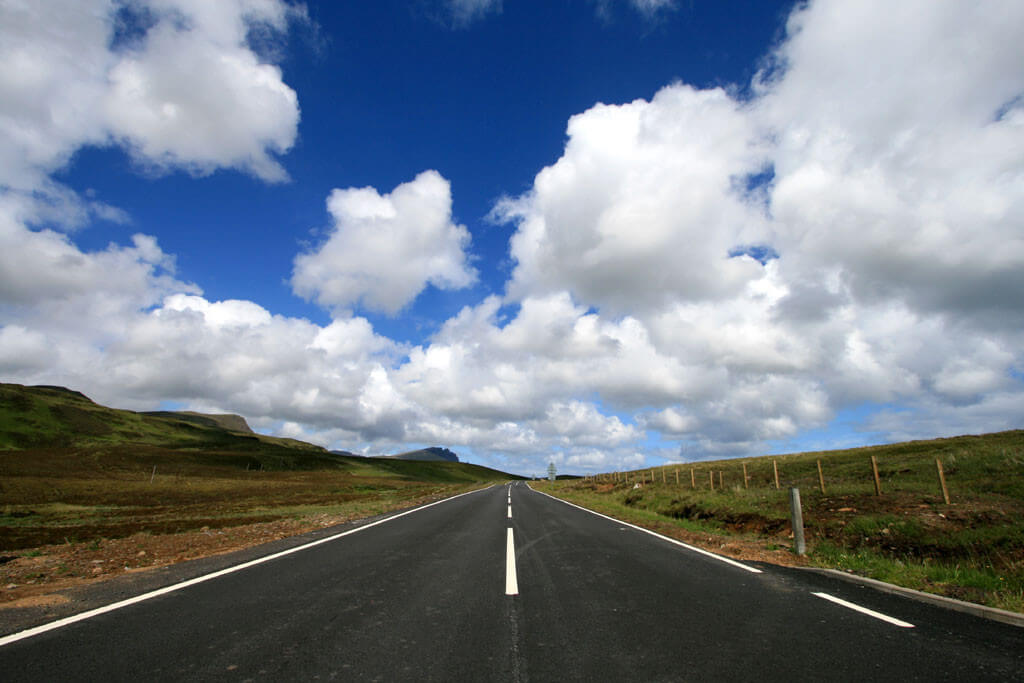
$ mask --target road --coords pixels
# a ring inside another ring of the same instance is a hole
[[[226,573],[26,637],[0,637],[0,676],[4,681],[125,680],[634,681],[741,680],[1024,680],[1024,630],[797,570],[723,560],[558,501],[518,483],[478,491],[410,511]]]

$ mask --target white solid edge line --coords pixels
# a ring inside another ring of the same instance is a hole
[[[861,613],[902,628],[914,628],[913,624],[889,616],[844,600],[826,593],[820,592],[811,593],[816,596]]]
[[[399,513],[329,537],[298,546],[208,574],[197,577],[114,603],[77,614],[0,638],[0,647],[27,638],[34,636],[153,598],[232,573],[335,540],[466,495],[486,490],[491,486],[460,494]]]
[[[764,573],[759,569],[748,566],[734,560],[688,544],[639,526],[628,523],[550,495],[543,492],[529,488],[532,492],[547,496],[552,499],[606,519],[642,532],[708,557],[752,573]]]
[[[505,594],[510,596],[518,594],[518,588],[515,557],[515,550],[513,534],[513,530],[510,526],[507,530],[506,559],[506,575]]]

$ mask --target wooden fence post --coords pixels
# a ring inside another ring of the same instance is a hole
[[[942,465],[940,459],[936,458],[936,466],[940,485],[945,505],[950,505],[950,499]]]
[[[714,473],[713,471],[709,471],[709,476],[710,490],[714,492]]]
[[[874,481],[875,491],[876,495],[880,496],[882,494],[879,474],[877,465],[877,461],[875,456],[871,456],[871,462]]]
[[[679,469],[675,467],[675,475],[676,485],[678,486],[680,482],[679,479]]]
[[[719,489],[724,491],[723,473],[720,469],[719,474]]]
[[[667,483],[666,480],[666,473],[664,469],[662,469],[662,474],[663,484]]]
[[[747,471],[747,467],[746,463],[742,463],[743,472],[744,488],[747,489],[749,488],[749,480]]]
[[[778,471],[777,464],[777,460],[773,459],[772,464],[773,464],[774,480],[775,487],[778,491],[780,488],[780,484]]]
[[[695,472],[694,468],[691,468],[691,488],[694,489],[696,488],[695,477]]]
[[[824,496],[825,492],[825,486],[821,462],[820,458],[817,462],[817,467],[819,482],[820,491]]]

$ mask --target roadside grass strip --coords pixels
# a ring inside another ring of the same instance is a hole
[[[889,616],[844,600],[826,593],[820,592],[814,592],[813,595],[855,611],[861,613],[902,628],[914,628],[913,624]]]
[[[460,494],[386,517],[350,530],[217,571],[107,605],[74,615],[0,638],[0,647],[103,614],[233,573],[354,534],[365,530],[461,497],[486,490],[491,487],[486,487]],[[513,543],[510,528],[509,533],[509,544]],[[514,563],[512,568],[514,581]]]
[[[752,573],[761,574],[762,570],[749,566],[728,558],[663,535],[653,531],[615,518],[550,495],[541,491],[537,491],[531,487],[532,492],[544,495],[557,501],[603,518],[613,522],[653,536],[667,542],[694,552]]]

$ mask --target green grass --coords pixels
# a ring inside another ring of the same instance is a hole
[[[544,484],[549,492],[630,521],[696,525],[689,528],[709,533],[737,534],[764,539],[761,548],[789,547],[789,487],[800,488],[811,564],[849,570],[860,574],[914,588],[1017,611],[1024,610],[1024,431],[1019,430],[988,435],[959,437],[830,452],[819,452],[674,465],[625,473],[610,473],[591,480]],[[935,461],[941,462],[952,502],[943,502]],[[883,493],[876,496],[870,457],[875,456]],[[817,462],[821,462],[826,492],[820,492]],[[773,462],[779,473],[779,489],[775,487]]]
[[[136,532],[167,533],[323,514],[349,516],[374,514],[428,497],[456,493],[485,483],[515,478],[505,473],[467,463],[410,461],[337,455],[313,445],[225,429],[218,421],[188,414],[179,419],[172,414],[149,415],[107,408],[67,389],[0,384],[0,550],[20,549],[72,539],[82,542],[126,536]]]

